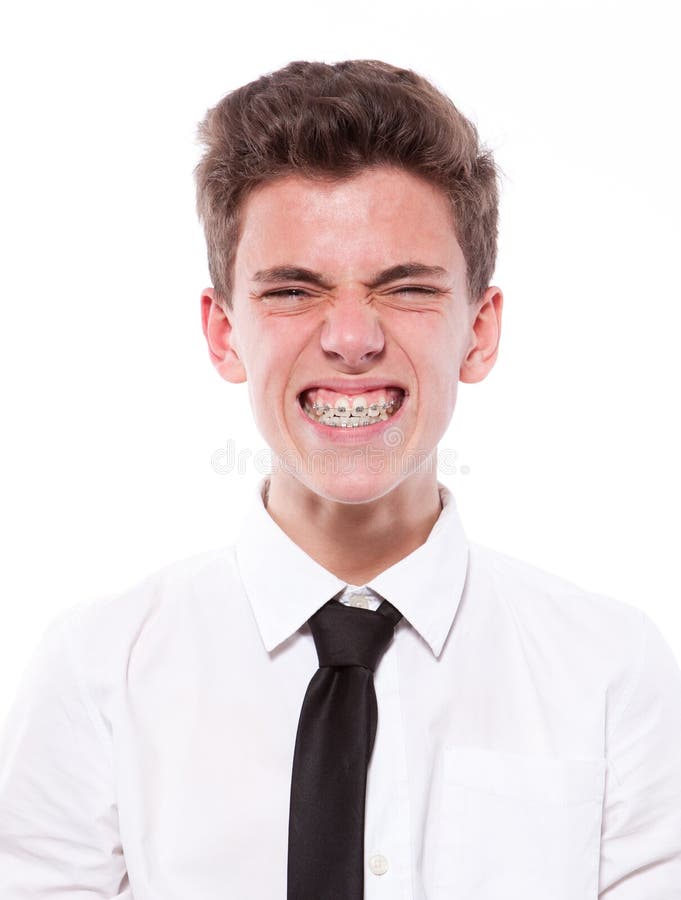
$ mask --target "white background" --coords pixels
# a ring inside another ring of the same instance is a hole
[[[476,124],[504,172],[500,251],[495,281],[505,292],[502,345],[497,365],[486,382],[461,387],[459,405],[441,449],[470,471],[440,475],[454,491],[468,537],[646,610],[681,658],[681,576],[679,572],[679,293],[677,276],[680,229],[678,54],[673,2],[425,2],[263,3],[75,2],[6,4],[0,29],[3,136],[0,171],[2,234],[0,357],[3,396],[0,720],[47,622],[68,607],[124,588],[169,561],[232,541],[244,499],[261,474],[248,458],[243,472],[217,473],[211,460],[222,447],[243,456],[265,446],[251,423],[246,388],[221,382],[209,361],[200,325],[199,294],[208,279],[201,231],[195,219],[192,169],[198,159],[195,124],[226,91],[295,59],[379,58],[415,69],[435,81]]]

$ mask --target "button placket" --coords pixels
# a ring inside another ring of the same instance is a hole
[[[410,854],[410,812],[406,771],[406,761],[400,704],[397,653],[397,646],[392,646],[382,659],[376,673],[375,682],[381,710],[374,754],[369,770],[369,798],[365,852],[365,900],[405,900],[412,897],[412,878]],[[399,642],[401,636],[397,632],[394,643]]]

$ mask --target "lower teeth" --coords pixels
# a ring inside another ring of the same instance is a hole
[[[362,427],[368,426],[380,421],[382,421],[382,418],[376,418],[367,421],[349,418],[345,419],[335,418],[327,420],[322,417],[321,420],[314,416],[314,420],[333,427],[347,428]]]

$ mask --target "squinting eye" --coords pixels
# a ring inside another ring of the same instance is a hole
[[[402,286],[393,290],[393,293],[415,293],[427,295],[432,295],[438,293],[437,289],[432,288],[428,288],[416,286]]]
[[[286,288],[266,292],[262,295],[263,299],[285,300],[295,300],[309,298],[311,296],[308,291],[298,288]],[[387,290],[391,294],[417,294],[427,296],[432,296],[441,293],[438,289],[429,287],[406,285]]]
[[[301,289],[280,289],[282,290],[271,291],[264,294],[263,297],[269,297],[287,299],[295,299],[308,296],[306,292]]]

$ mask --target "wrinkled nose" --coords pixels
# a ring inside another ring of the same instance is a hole
[[[353,297],[347,297],[335,303],[326,316],[321,335],[321,346],[325,353],[332,357],[336,363],[343,363],[351,368],[360,366],[373,360],[384,348],[385,339],[376,311],[363,300]]]

